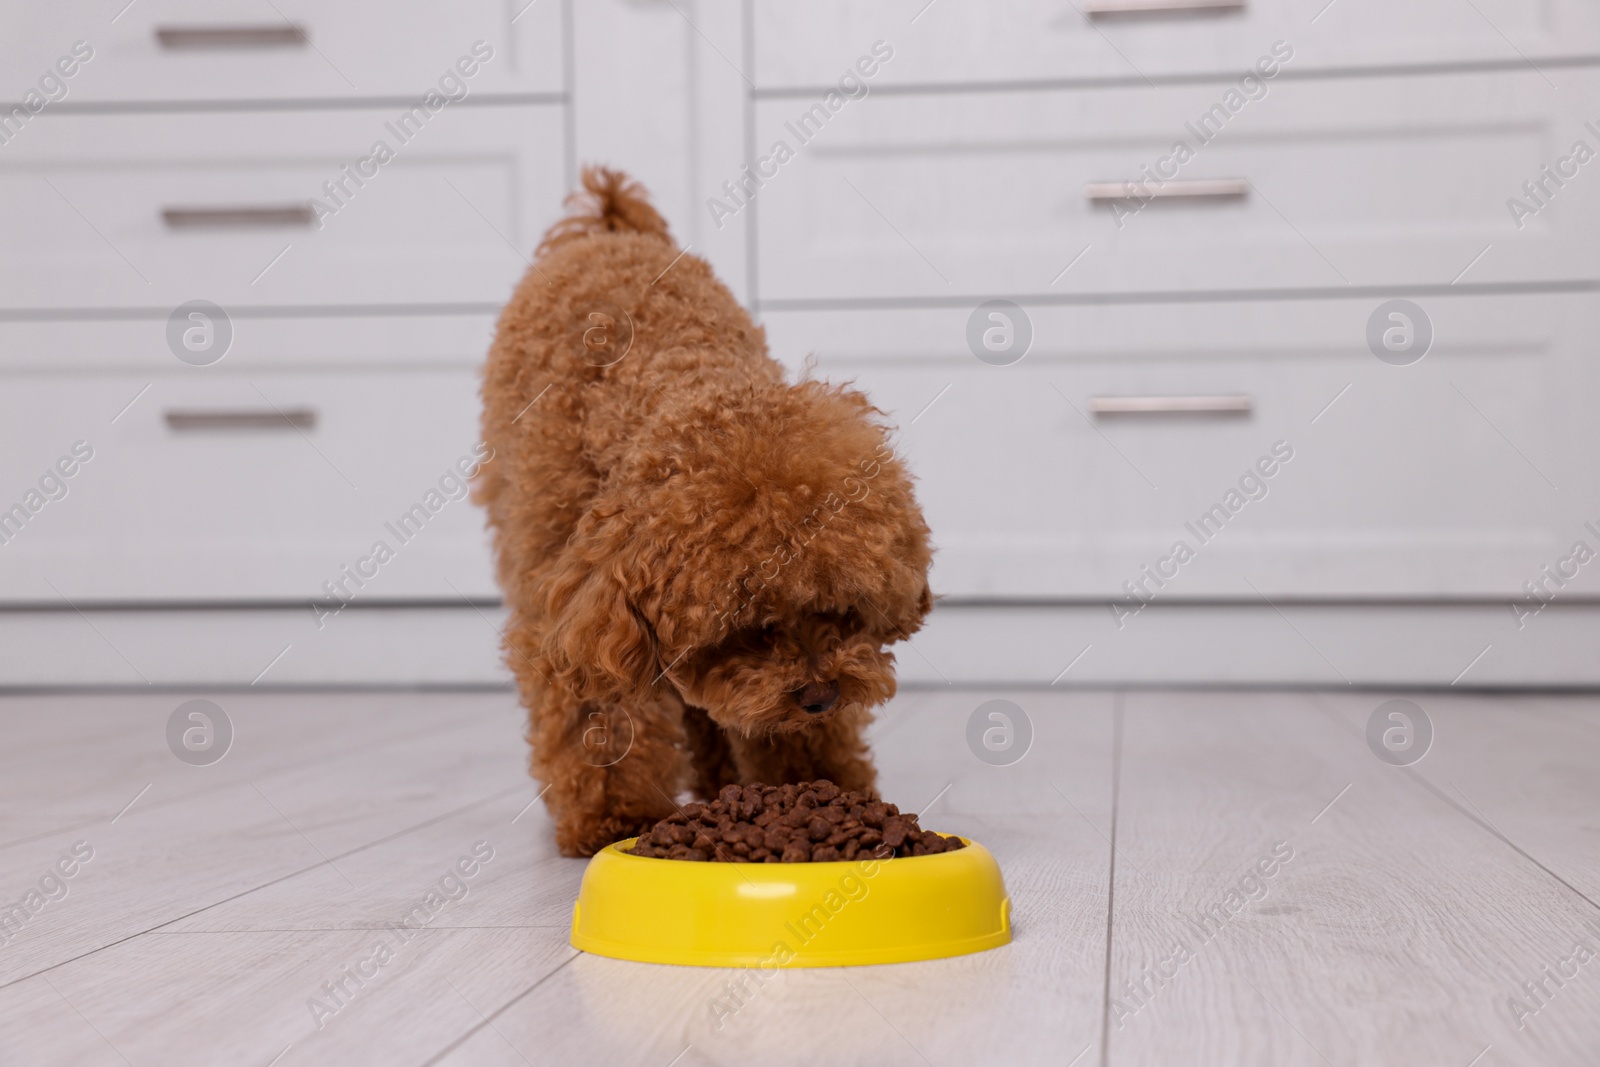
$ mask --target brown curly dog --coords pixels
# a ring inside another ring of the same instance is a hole
[[[529,714],[533,775],[543,782],[562,852],[585,856],[670,814],[685,788],[710,797],[726,784],[830,779],[845,789],[871,789],[876,775],[861,734],[873,711],[896,691],[889,644],[915,633],[931,606],[929,534],[904,467],[889,446],[882,414],[858,391],[808,380],[789,385],[758,328],[702,259],[680,252],[640,187],[614,171],[587,169],[580,210],[551,229],[501,318],[485,371],[483,434],[495,457],[480,472],[475,497],[487,510],[510,614],[504,648]]]

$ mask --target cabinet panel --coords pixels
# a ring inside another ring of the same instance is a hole
[[[759,296],[767,304],[1016,294],[1311,289],[1475,282],[1527,282],[1600,277],[1600,259],[1587,236],[1600,221],[1600,179],[1570,151],[1576,140],[1600,150],[1584,101],[1600,98],[1600,73],[1566,74],[1583,92],[1557,93],[1533,71],[1488,74],[1282,82],[1230,114],[1215,86],[873,97],[807,120],[806,100],[765,100],[758,104],[755,139],[769,175],[748,208],[759,220]],[[1544,182],[1544,196],[1531,199],[1523,183]],[[1540,170],[1548,163],[1568,176],[1549,181]],[[779,165],[780,140],[794,151]]]
[[[1011,366],[986,366],[967,351],[967,311],[771,312],[764,317],[773,348],[794,363],[814,352],[819,377],[853,379],[895,418],[937,546],[935,590],[968,597],[1113,598],[1186,541],[1192,553],[1156,592],[1167,598],[1257,598],[1253,587],[1272,597],[1512,597],[1581,538],[1600,548],[1582,506],[1600,487],[1588,457],[1600,443],[1592,412],[1600,397],[1600,380],[1584,341],[1600,328],[1600,297],[1589,295],[1422,298],[1435,337],[1425,358],[1407,367],[1380,362],[1367,347],[1366,332],[1378,299],[1028,308],[1034,339],[1026,357]],[[1247,397],[1247,413],[1095,415],[1095,398],[1199,398]],[[1271,460],[1278,441],[1294,455]]]
[[[322,583],[335,582],[356,600],[495,596],[482,513],[465,498],[460,466],[473,467],[478,428],[477,375],[470,371],[229,375],[198,371],[154,377],[130,374],[10,377],[0,391],[0,597],[8,602],[113,601],[308,601],[329,596]],[[391,557],[377,560],[380,541]]]
[[[1242,76],[1280,40],[1294,52],[1288,69],[1309,70],[1474,62],[1522,63],[1522,57],[1600,55],[1600,11],[1583,0],[1408,0],[1404,3],[1360,0],[1244,0],[1231,7],[1173,4],[1166,11],[1090,15],[1115,4],[1085,0],[1070,4],[1044,0],[902,0],[868,4],[839,0],[761,0],[754,5],[755,83],[761,87],[823,87],[831,85],[880,39],[894,49],[894,56],[871,80],[880,85],[972,84],[990,82],[1113,79],[1142,84],[1142,78],[1181,75]]]

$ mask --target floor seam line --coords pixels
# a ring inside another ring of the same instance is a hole
[[[492,1024],[494,1020],[515,1004],[529,995],[584,953],[575,949],[572,955],[518,994],[474,1025],[444,1048],[422,1063],[419,1067],[432,1067],[444,1057],[457,1049],[474,1035]]]
[[[1408,768],[1408,776],[1459,813],[1480,829],[1502,843],[1525,860],[1600,913],[1600,903],[1595,900],[1513,842],[1502,833],[1487,825],[1476,815],[1462,807],[1446,793],[1413,769]]]
[[[1464,808],[1445,792],[1424,776],[1413,766],[1403,767],[1406,779],[1420,786],[1466,819],[1479,829],[1499,841],[1526,861],[1600,913],[1600,903],[1578,888],[1517,845],[1496,829],[1486,824],[1480,817]],[[1343,719],[1336,710],[1328,706],[1319,698],[1319,694],[1311,694],[1311,703],[1328,718],[1345,731],[1354,734],[1354,727]]]
[[[1125,707],[1125,695],[1122,689],[1113,691],[1112,714],[1112,799],[1109,844],[1108,880],[1101,1032],[1100,1067],[1109,1067],[1109,1029],[1112,953],[1115,906],[1116,849],[1119,809],[1123,727]]]

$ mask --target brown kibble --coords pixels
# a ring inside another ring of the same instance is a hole
[[[869,856],[882,860],[898,856],[933,855],[965,847],[961,839],[922,829],[915,814],[904,814],[872,793],[842,790],[832,782],[824,780],[773,787],[757,784],[724,786],[714,801],[690,803],[642,833],[631,851],[635,856],[707,862],[831,862]]]

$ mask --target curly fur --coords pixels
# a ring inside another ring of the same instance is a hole
[[[669,814],[685,788],[707,796],[729,782],[779,783],[826,777],[851,790],[872,788],[875,773],[861,733],[873,710],[896,691],[889,644],[916,632],[932,603],[926,580],[932,550],[908,473],[890,448],[883,415],[856,390],[809,380],[791,384],[767,353],[764,335],[700,258],[680,252],[641,189],[616,172],[590,168],[575,212],[551,230],[499,322],[483,382],[483,437],[494,453],[475,486],[493,532],[499,579],[511,610],[504,648],[530,717],[533,774],[543,782],[562,852],[584,856]],[[815,692],[836,683],[837,704],[817,714]]]

